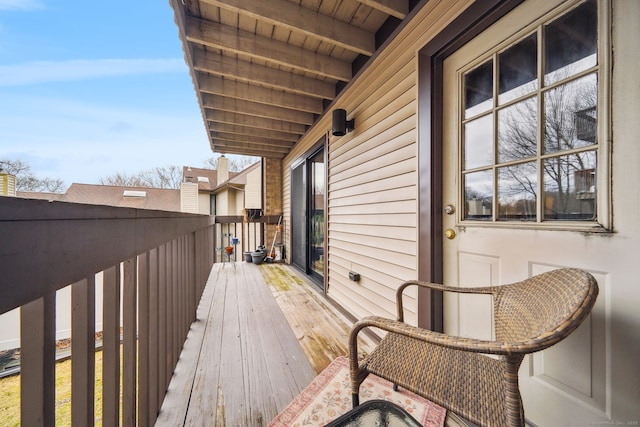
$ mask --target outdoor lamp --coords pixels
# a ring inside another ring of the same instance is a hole
[[[347,120],[346,117],[346,110],[342,109],[337,109],[332,111],[332,134],[335,136],[342,136],[349,132],[354,130],[354,125],[355,119]]]

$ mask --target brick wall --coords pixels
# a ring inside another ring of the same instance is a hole
[[[264,215],[282,215],[282,163],[280,159],[267,158],[263,158],[264,172],[263,186],[264,190]],[[276,230],[276,224],[268,224],[265,230],[265,245],[269,251],[273,243]],[[277,236],[276,243],[282,239],[282,236]],[[276,249],[276,254],[279,252]]]

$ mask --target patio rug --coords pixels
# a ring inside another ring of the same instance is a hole
[[[287,427],[322,426],[338,417],[351,409],[351,400],[349,362],[347,357],[341,356],[336,359],[312,381],[310,385],[304,390],[279,414],[270,422],[269,427]],[[445,409],[423,398],[405,390],[393,391],[391,383],[374,375],[370,374],[360,387],[360,403],[373,399],[381,399],[393,402],[406,410],[425,427],[439,427],[443,426],[446,414]]]

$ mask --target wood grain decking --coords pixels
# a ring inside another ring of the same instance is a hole
[[[291,402],[329,362],[338,356],[347,354],[347,337],[350,324],[315,291],[288,267],[280,264],[257,265],[243,262],[215,264],[198,308],[197,319],[192,325],[163,403],[156,426],[198,425],[221,426],[264,426]]]

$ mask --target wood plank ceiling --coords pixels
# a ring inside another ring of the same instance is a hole
[[[216,152],[268,157],[283,158],[306,131],[325,111],[340,92],[376,52],[416,6],[417,0],[171,0],[187,64],[190,69],[212,150]]]

